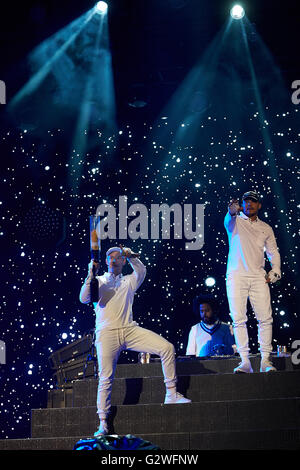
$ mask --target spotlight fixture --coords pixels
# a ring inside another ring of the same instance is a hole
[[[96,12],[100,14],[104,14],[106,13],[108,8],[108,4],[107,3],[103,1],[99,1],[98,3],[97,1],[95,8]]]
[[[240,5],[237,4],[232,7],[230,13],[232,17],[233,18],[238,20],[243,18],[245,14],[245,12],[244,8]]]

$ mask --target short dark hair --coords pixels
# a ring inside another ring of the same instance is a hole
[[[200,305],[206,303],[210,305],[213,311],[217,316],[219,307],[218,303],[216,299],[213,295],[209,294],[202,294],[204,295],[199,295],[194,298],[193,301],[193,311],[196,316],[199,316],[199,311]]]

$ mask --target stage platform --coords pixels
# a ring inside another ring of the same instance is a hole
[[[149,441],[164,450],[294,449],[300,449],[300,369],[292,364],[290,357],[274,357],[273,362],[278,372],[266,373],[259,373],[260,356],[254,354],[251,358],[254,374],[232,374],[233,369],[240,362],[238,357],[209,359],[177,358],[178,390],[192,400],[192,404],[178,405],[164,405],[164,387],[160,361],[147,364],[118,364],[112,394],[112,410],[110,422],[110,433],[121,435],[131,434]],[[25,449],[38,450],[71,450],[79,439],[92,437],[98,425],[96,405],[97,381],[94,377],[69,382],[66,387],[49,391],[47,409],[33,409],[31,415],[31,438],[0,440],[0,450],[21,450]]]

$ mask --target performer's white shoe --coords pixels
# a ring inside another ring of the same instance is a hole
[[[234,369],[234,373],[253,373],[253,371],[250,360],[242,360],[242,362]]]
[[[268,359],[266,359],[262,358],[260,368],[260,372],[276,372],[277,370],[273,365],[271,361]]]
[[[94,437],[96,437],[96,438],[101,436],[109,434],[108,433],[108,426],[106,421],[105,420],[101,420],[100,423],[98,430],[94,433]]]
[[[191,403],[191,400],[186,398],[181,394],[177,392],[173,393],[166,393],[164,404],[180,404]]]

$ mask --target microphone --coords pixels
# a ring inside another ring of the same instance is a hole
[[[123,245],[120,244],[119,246],[122,251],[122,255],[127,257],[128,258],[139,258],[140,256],[140,254],[139,253],[135,253],[130,250],[130,256],[126,255],[126,248],[124,249]]]

